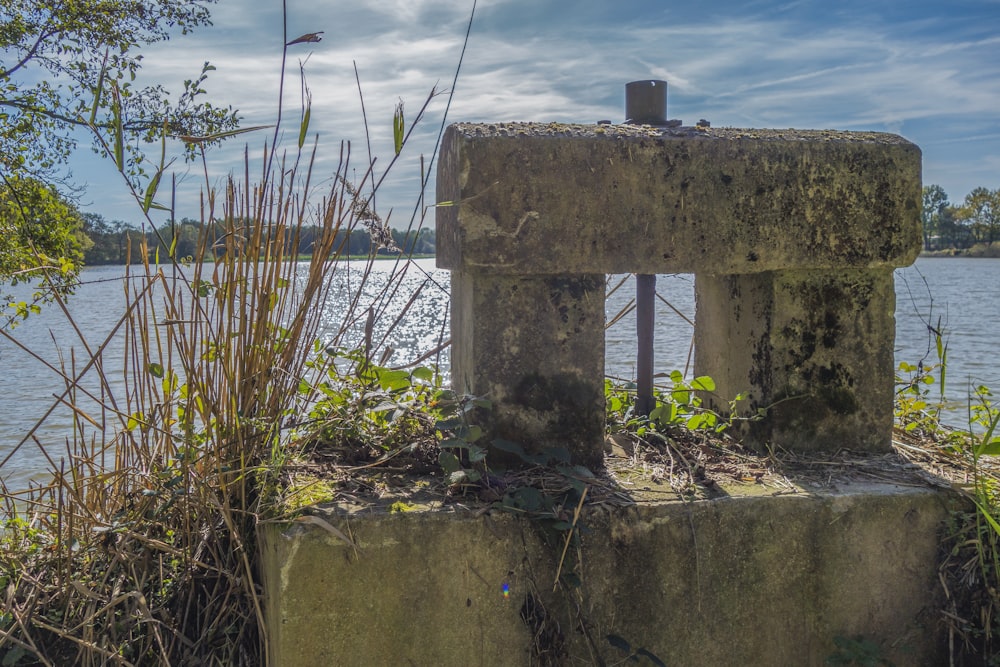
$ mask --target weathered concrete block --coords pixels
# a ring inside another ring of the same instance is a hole
[[[765,497],[732,496],[711,501],[646,503],[612,509],[586,508],[579,589],[552,590],[563,547],[560,537],[548,540],[535,522],[453,507],[393,514],[374,508],[359,512],[331,509],[320,515],[354,541],[353,546],[320,527],[308,523],[262,524],[260,533],[271,663],[277,667],[308,665],[369,665],[500,666],[532,664],[532,648],[549,650],[555,664],[614,664],[624,658],[606,639],[613,634],[673,665],[723,667],[727,666],[820,665],[835,651],[834,638],[861,636],[884,647],[883,657],[901,665],[945,665],[948,639],[939,620],[938,537],[953,496],[926,487],[846,484],[840,490]],[[575,548],[563,568],[573,568]]]
[[[794,268],[898,267],[913,263],[921,246],[921,157],[918,147],[895,135],[878,133],[714,128],[707,129],[514,123],[451,125],[444,135],[438,177],[438,200],[456,204],[437,208],[437,264],[443,268],[521,274],[628,273],[684,273],[743,274]]]
[[[494,432],[533,448],[551,444],[561,428],[578,462],[597,464],[604,400],[590,398],[603,370],[603,336],[588,287],[585,303],[573,295],[562,297],[573,307],[572,323],[553,317],[551,284],[581,285],[604,273],[695,273],[698,293],[695,336],[696,372],[713,376],[723,398],[749,392],[755,407],[775,406],[756,431],[759,440],[794,449],[856,448],[890,450],[892,395],[893,295],[890,269],[912,263],[920,250],[920,150],[898,136],[878,133],[517,124],[453,125],[445,134],[438,176],[437,228],[439,266],[454,270],[458,285],[451,305],[457,388],[495,399]],[[514,296],[515,277],[538,285]]]
[[[751,424],[750,439],[757,444],[771,443],[792,451],[852,449],[889,452],[893,422],[895,299],[892,270],[849,270],[835,271],[784,271],[747,275],[712,276],[700,273],[696,281],[696,325],[695,374],[714,377],[720,392],[709,399],[723,409],[741,391],[749,399],[740,408],[769,408],[767,419]]]
[[[537,451],[546,447],[562,447],[574,452],[578,462],[597,467],[602,466],[605,425],[604,386],[604,308],[605,278],[604,274],[563,276],[499,276],[459,271],[452,274],[452,309],[458,316],[453,325],[451,367],[453,387],[459,392],[491,399],[495,407],[480,416],[480,422],[493,436],[524,444],[528,451]]]

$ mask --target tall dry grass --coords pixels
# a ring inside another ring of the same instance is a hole
[[[307,100],[291,159],[271,147],[262,157],[259,183],[250,177],[258,168],[245,156],[242,177],[231,177],[222,192],[206,187],[202,205],[203,236],[194,260],[152,256],[145,246],[133,249],[145,261],[130,268],[123,283],[126,305],[107,338],[92,344],[58,295],[55,302],[79,336],[82,358],[73,353],[57,368],[66,388],[34,428],[0,463],[0,500],[5,517],[0,535],[0,660],[5,665],[258,665],[267,662],[267,636],[257,569],[255,527],[279,510],[273,502],[288,459],[285,446],[298,419],[317,399],[313,377],[329,377],[333,362],[323,349],[345,349],[352,322],[377,319],[395,295],[403,270],[368,304],[361,298],[369,272],[355,285],[356,298],[338,301],[343,326],[320,344],[318,331],[341,256],[337,233],[365,226],[374,240],[392,239],[373,202],[396,158],[377,177],[371,155],[356,176],[346,144],[333,174],[314,175],[315,151],[304,146],[310,113]],[[38,449],[50,463],[52,482],[26,490],[10,489],[3,482],[3,465],[25,447]],[[42,441],[37,430],[59,405],[72,409],[74,427],[62,446]],[[437,92],[432,91],[407,129],[399,108],[394,126],[397,158]],[[106,349],[115,334],[125,338],[123,378],[111,378]],[[296,263],[300,235],[305,226],[319,226],[310,261]],[[419,231],[428,209],[422,196],[429,177],[421,159],[421,191],[409,225]],[[147,216],[164,167],[163,159],[148,190],[132,192]],[[33,350],[1,329],[0,334],[45,364]],[[384,343],[368,337],[362,355],[372,355]],[[84,379],[97,377],[99,390],[88,389]],[[120,153],[116,145],[103,144],[111,157]]]
[[[103,345],[84,347],[91,360],[84,364],[68,361],[61,370],[67,384],[62,404],[83,405],[81,381],[88,373],[101,379],[96,412],[75,407],[75,427],[62,452],[34,437],[21,445],[40,448],[53,468],[52,484],[22,492],[3,488],[7,521],[2,552],[3,611],[0,620],[0,649],[7,665],[32,661],[42,664],[260,664],[263,660],[263,621],[255,569],[254,526],[264,512],[268,481],[281,463],[283,425],[309,398],[298,390],[313,352],[332,272],[338,268],[337,232],[357,225],[355,198],[346,191],[348,156],[344,150],[331,189],[314,205],[309,164],[277,164],[286,179],[263,187],[231,179],[216,208],[206,207],[204,218],[220,222],[226,232],[218,240],[204,235],[199,262],[142,265],[124,280],[127,307],[115,326],[125,334],[124,392],[105,374]],[[311,261],[293,262],[300,231],[305,224],[320,226]],[[62,302],[69,325],[76,325]]]
[[[206,167],[200,248],[191,262],[141,246],[132,250],[143,262],[130,267],[123,283],[125,304],[107,337],[92,342],[60,294],[52,297],[80,344],[55,366],[0,326],[0,335],[61,377],[65,387],[26,436],[0,460],[0,665],[261,665],[268,661],[267,632],[257,568],[256,525],[284,510],[280,485],[287,477],[288,445],[303,414],[318,401],[317,389],[339,373],[325,349],[348,350],[356,322],[365,322],[364,348],[354,352],[355,370],[371,366],[386,349],[388,332],[373,340],[374,321],[389,313],[405,269],[373,296],[362,297],[369,272],[355,286],[355,297],[337,301],[343,325],[320,344],[317,337],[335,272],[342,269],[338,233],[364,226],[378,243],[391,241],[386,222],[375,209],[375,198],[437,93],[433,90],[408,124],[399,105],[393,121],[394,157],[376,174],[371,151],[356,175],[347,144],[333,173],[314,174],[315,150],[305,148],[312,103],[303,79],[303,108],[291,159],[277,148],[283,130],[280,100],[273,138],[257,166],[245,156],[242,176],[230,178],[221,192],[211,188]],[[90,127],[98,144],[116,166],[150,225],[159,184],[166,181],[166,140],[144,188],[126,173],[119,108],[112,127]],[[34,448],[48,460],[51,482],[27,489],[7,488],[3,467],[26,448]],[[406,230],[419,232],[430,207],[424,197],[437,146],[428,162],[420,161],[420,189]],[[74,424],[62,443],[43,440],[41,428],[58,409],[69,407]],[[305,225],[319,226],[310,261],[296,263],[300,235]],[[437,135],[440,143],[475,13],[473,0],[465,40]],[[204,145],[259,127],[214,136],[184,138],[205,160]],[[120,372],[108,355],[115,335],[126,340]],[[281,67],[283,88],[288,47],[304,40],[289,40],[286,29]]]

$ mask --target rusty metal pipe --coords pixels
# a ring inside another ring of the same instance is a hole
[[[636,274],[637,382],[636,413],[647,417],[655,406],[653,384],[656,275]],[[660,80],[632,81],[626,84],[625,110],[626,122],[633,124],[666,125],[667,120],[667,82]]]

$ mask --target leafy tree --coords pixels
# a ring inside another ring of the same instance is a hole
[[[162,226],[157,233],[150,235],[149,242],[151,258],[159,257],[161,261],[171,256],[181,259],[193,258],[197,255],[204,226],[201,222],[184,217],[179,223],[171,221]]]
[[[85,251],[84,260],[86,264],[124,264],[128,260],[129,246],[130,240],[137,245],[132,246],[133,256],[133,261],[139,261],[138,248],[138,241],[141,237],[142,233],[124,221],[116,220],[109,222],[100,214],[92,213],[83,213],[83,231],[92,242],[92,246]]]
[[[423,228],[418,231],[413,229],[407,232],[399,230],[392,230],[393,238],[397,246],[405,254],[414,254],[418,255],[431,254],[435,254],[435,236],[433,231],[428,228]]]
[[[922,208],[922,221],[924,248],[928,250],[934,249],[935,241],[939,243],[943,235],[942,222],[942,217],[950,204],[948,196],[942,187],[936,184],[923,187]]]
[[[937,225],[939,240],[934,246],[939,249],[944,247],[955,248],[968,248],[973,244],[974,240],[969,229],[962,224],[959,219],[959,208],[950,205],[944,207],[939,214]]]
[[[77,144],[76,129],[91,129],[104,137],[108,145],[113,147],[119,127],[133,176],[139,173],[140,143],[156,140],[161,134],[207,136],[236,126],[235,112],[197,101],[207,72],[213,68],[207,65],[198,79],[186,81],[182,95],[173,103],[163,86],[134,87],[141,65],[140,47],[168,39],[172,30],[185,34],[197,27],[210,24],[208,5],[216,0],[73,0],[65,3],[52,0],[0,0],[0,58],[0,169],[5,175],[50,180]]]
[[[991,244],[995,241],[1000,239],[1000,189],[991,191],[984,187],[977,187],[968,194],[960,210],[960,217],[970,229],[977,242]]]
[[[83,242],[81,217],[54,188],[67,186],[67,176],[60,172],[82,135],[92,136],[96,149],[110,151],[119,170],[137,187],[144,178],[143,146],[167,135],[203,137],[230,132],[237,124],[236,112],[199,101],[207,74],[213,68],[206,63],[199,77],[184,82],[184,90],[174,101],[161,85],[141,87],[135,84],[142,62],[141,47],[168,39],[172,32],[185,34],[195,28],[211,24],[208,6],[217,0],[0,0],[0,186],[4,187],[2,224],[18,233],[0,240],[0,282],[32,275],[54,276],[51,266],[58,266],[64,285],[79,268]]]
[[[22,281],[36,281],[39,288],[35,298],[36,302],[52,296],[52,290],[66,293],[70,291],[86,250],[91,243],[83,231],[83,219],[77,208],[50,186],[38,180],[6,177],[0,186],[0,274],[14,285]],[[13,311],[9,315],[27,316],[30,312],[37,311],[37,303],[16,300],[5,294],[4,305]]]

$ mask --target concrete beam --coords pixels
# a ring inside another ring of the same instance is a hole
[[[921,248],[921,155],[918,147],[895,135],[885,133],[714,128],[674,128],[512,123],[451,125],[444,135],[438,177],[438,201],[456,204],[437,208],[437,255],[440,268],[521,274],[623,273],[689,273],[742,274],[794,268],[828,269],[909,266]]]

